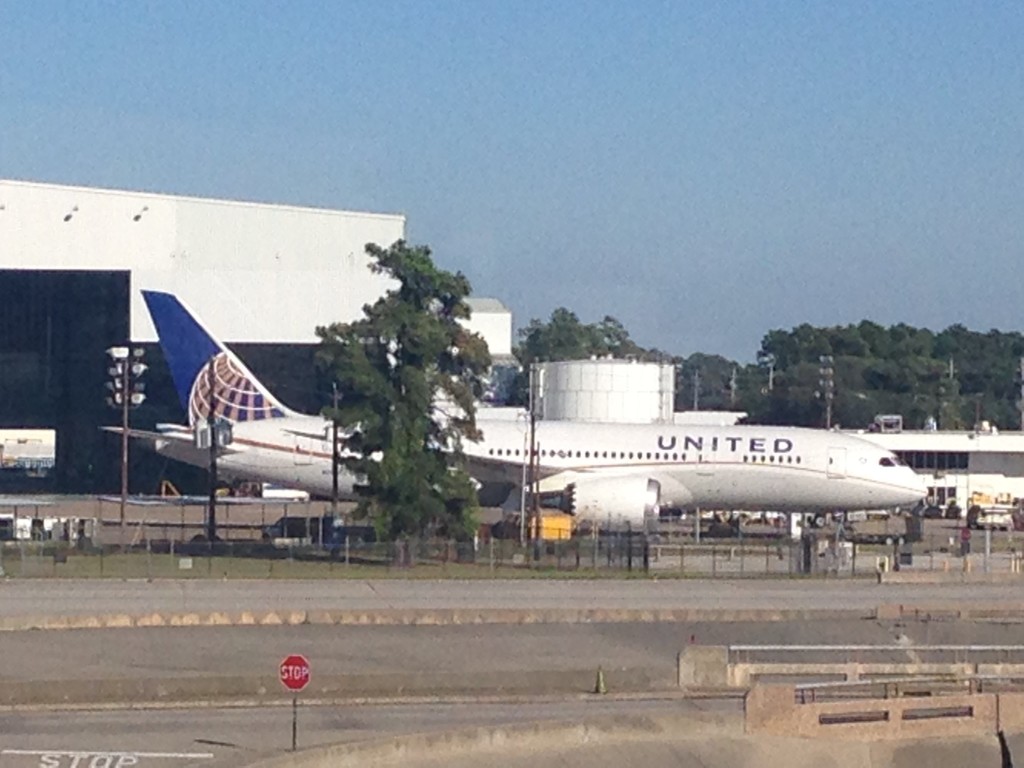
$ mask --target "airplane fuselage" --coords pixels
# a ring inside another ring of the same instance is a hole
[[[708,509],[802,511],[873,509],[915,504],[926,494],[923,483],[912,470],[895,462],[891,453],[857,437],[825,430],[753,426],[707,427],[551,422],[538,422],[535,435],[540,492],[560,492],[571,484],[584,491],[591,486],[630,496],[644,495],[640,483],[653,482],[657,487],[656,505]],[[235,424],[233,450],[219,461],[220,472],[306,490],[315,495],[330,496],[332,481],[330,422],[312,415]],[[468,471],[482,486],[522,487],[529,450],[529,427],[525,421],[478,421],[484,439],[463,445]],[[342,469],[339,486],[342,498],[352,498],[352,475]],[[601,517],[600,503],[588,504],[583,499],[577,515]],[[184,461],[189,458],[174,455],[173,441],[158,449]]]

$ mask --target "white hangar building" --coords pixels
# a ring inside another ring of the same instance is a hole
[[[0,428],[52,428],[58,433],[54,476],[29,490],[106,491],[116,488],[117,452],[97,426],[118,421],[105,404],[106,348],[129,341],[147,346],[149,400],[132,416],[134,425],[181,419],[140,289],[163,290],[179,295],[217,336],[225,340],[287,404],[301,410],[317,410],[322,404],[313,363],[317,326],[360,318],[363,306],[376,300],[388,288],[388,280],[370,272],[364,246],[372,242],[385,247],[406,236],[404,215],[331,210],[0,180]],[[511,314],[498,302],[478,298],[470,327],[481,333],[499,356],[509,354],[511,342]],[[0,490],[17,490],[17,484],[0,474]],[[150,490],[152,484],[143,480],[141,490]]]
[[[405,236],[405,216],[315,209],[0,180],[0,268],[30,270],[80,270],[127,273],[130,293],[132,341],[144,342],[157,340],[139,289],[158,289],[178,294],[220,335],[235,342],[314,342],[314,327],[330,320],[350,320],[360,315],[363,304],[378,297],[387,286],[383,278],[370,273],[363,248],[369,242],[386,246]]]

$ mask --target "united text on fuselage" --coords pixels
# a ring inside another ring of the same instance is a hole
[[[794,442],[787,438],[744,437],[734,436],[707,436],[685,434],[680,436],[674,435],[659,435],[657,441],[658,449],[664,451],[673,451],[678,447],[682,450],[708,451],[717,452],[764,454],[787,454],[793,452]]]

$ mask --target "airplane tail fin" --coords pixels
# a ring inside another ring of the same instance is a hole
[[[256,378],[234,354],[209,333],[174,294],[151,291],[141,291],[154,324],[180,400],[188,415],[190,426],[207,420],[212,400],[215,415],[233,422],[247,422],[293,415]]]

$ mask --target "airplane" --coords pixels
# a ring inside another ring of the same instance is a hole
[[[919,503],[928,493],[922,479],[889,451],[863,439],[838,432],[807,428],[746,425],[719,426],[601,423],[543,420],[535,422],[534,447],[538,494],[545,505],[552,504],[582,520],[642,524],[667,507],[804,513],[907,507]],[[142,291],[187,418],[189,425],[159,425],[156,433],[132,429],[131,436],[149,441],[158,452],[189,464],[208,466],[209,450],[196,448],[193,429],[207,421],[211,399],[216,417],[232,423],[232,441],[218,451],[218,471],[226,475],[309,491],[316,496],[332,495],[332,423],[322,416],[297,413],[284,405],[171,293]],[[530,448],[527,420],[490,419],[483,407],[476,414],[483,439],[463,445],[465,468],[478,484],[482,501],[489,497],[511,507],[523,488]],[[355,477],[342,467],[338,483],[341,499],[354,499]]]

